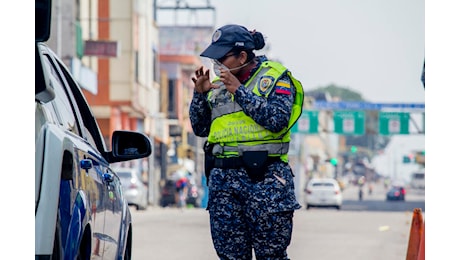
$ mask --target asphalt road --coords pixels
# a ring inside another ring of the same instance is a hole
[[[424,213],[424,193],[408,190],[406,201],[390,202],[385,200],[385,190],[381,187],[375,187],[372,195],[366,194],[363,201],[358,201],[358,187],[348,187],[344,192],[344,203],[341,210],[324,208],[300,209],[294,214],[294,229],[291,244],[288,250],[289,257],[295,260],[299,259],[350,260],[370,259],[374,260],[405,259],[407,249],[413,209],[418,206]],[[213,260],[218,259],[213,249],[209,231],[208,214],[204,209],[186,209],[150,207],[145,211],[138,211],[132,209],[134,223],[133,240],[133,259],[196,260]]]

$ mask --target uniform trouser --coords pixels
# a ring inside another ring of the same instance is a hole
[[[290,243],[293,225],[293,211],[300,208],[300,204],[296,201],[295,197],[292,171],[287,163],[277,162],[270,165],[267,170],[263,181],[255,183],[250,180],[244,168],[236,169],[212,169],[209,181],[209,193],[208,208],[210,216],[211,233],[215,250],[220,259],[251,260],[253,248],[258,260],[288,259],[287,254],[287,248]]]

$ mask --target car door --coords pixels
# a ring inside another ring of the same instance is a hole
[[[75,118],[75,124],[71,126],[66,126],[73,135],[74,156],[76,172],[74,176],[61,180],[60,207],[62,237],[65,239],[65,252],[72,256],[81,238],[81,234],[84,229],[83,214],[89,213],[89,221],[93,232],[92,241],[92,249],[93,259],[103,258],[106,238],[104,229],[106,213],[108,206],[109,195],[107,191],[107,185],[103,175],[107,170],[108,164],[102,156],[97,148],[101,141],[96,142],[98,136],[92,135],[90,130],[88,129],[89,125],[85,123],[88,119],[84,119],[85,115],[81,113],[81,107],[86,105],[77,102],[70,88],[75,86],[75,84],[62,63],[56,58],[53,52],[43,46],[43,52],[48,69],[52,75],[50,78],[53,82],[54,88],[63,93],[57,93],[57,103],[61,97],[64,103],[64,98],[69,103],[71,107],[65,110],[61,109],[57,112],[63,118],[66,114],[69,118],[72,113]],[[87,207],[84,211],[78,207]],[[83,200],[85,205],[81,205]]]
[[[125,236],[121,233],[128,227],[123,227],[124,221],[129,210],[122,192],[122,186],[119,178],[111,169],[108,162],[95,149],[91,157],[96,174],[91,180],[96,182],[100,193],[99,201],[102,206],[104,218],[102,233],[95,234],[97,245],[103,248],[103,259],[116,259],[119,252],[119,246],[125,246],[122,240]],[[85,140],[92,144],[93,149],[97,147],[99,151],[105,151],[106,149],[100,130],[91,111],[73,79],[70,76],[64,65],[60,64],[63,73],[67,80],[69,87],[74,95],[82,121],[84,132]],[[98,255],[101,255],[101,249],[98,249]],[[101,222],[96,223],[101,225]]]

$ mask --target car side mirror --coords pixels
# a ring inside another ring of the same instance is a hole
[[[107,158],[110,163],[118,162],[136,159],[147,157],[152,153],[152,147],[150,139],[146,135],[142,133],[132,131],[122,130],[118,130],[113,132],[112,137],[112,151]]]

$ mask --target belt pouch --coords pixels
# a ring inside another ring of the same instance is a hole
[[[268,151],[245,151],[244,153],[243,151],[242,159],[249,177],[253,182],[258,182],[264,180],[265,174],[267,167]]]
[[[206,180],[206,184],[208,185],[210,172],[211,170],[214,166],[214,158],[215,158],[212,153],[212,151],[213,145],[212,145],[207,142],[206,142],[203,148],[204,152],[204,164]]]

